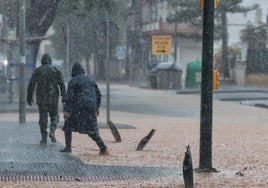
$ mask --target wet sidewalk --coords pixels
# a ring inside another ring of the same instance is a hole
[[[59,152],[63,147],[63,142],[54,144],[49,141],[45,147],[40,146],[39,142],[40,138],[39,128],[36,121],[30,120],[24,125],[18,124],[18,103],[13,106],[0,106],[3,111],[10,109],[12,116],[8,118],[3,112],[0,122],[0,181],[4,182],[11,181],[27,181],[31,183],[35,181],[48,182],[75,182],[71,185],[81,182],[97,182],[104,182],[112,186],[116,187],[121,183],[128,185],[145,183],[147,188],[156,184],[161,180],[172,181],[178,180],[177,185],[182,185],[182,162],[186,144],[191,146],[195,166],[198,167],[198,155],[200,108],[200,93],[187,95],[168,90],[163,91],[137,88],[122,85],[111,87],[111,105],[112,119],[122,134],[124,142],[115,144],[110,131],[102,131],[109,144],[114,156],[104,161],[96,154],[96,160],[92,160],[95,154],[88,159],[89,151],[83,152],[84,145],[79,145],[85,142],[78,142],[77,153],[65,154]],[[241,91],[232,89],[214,93],[214,109],[213,114],[215,138],[214,143],[216,159],[220,156],[225,156],[225,149],[221,149],[223,144],[228,145],[230,139],[239,138],[238,145],[243,139],[248,138],[247,131],[242,135],[244,128],[256,126],[261,127],[267,124],[266,109],[249,107],[241,104],[241,100],[254,101],[248,99],[262,99],[262,103],[267,101],[267,89]],[[147,150],[137,155],[135,150],[137,142],[152,128],[156,128],[157,132]],[[103,92],[102,115],[99,122],[101,128],[105,128],[105,112],[106,106],[105,85],[100,85]],[[31,107],[27,106],[27,112],[31,110],[37,113],[27,113],[28,117],[34,114],[34,120],[38,118],[36,105]],[[228,167],[214,159],[215,167],[224,169]],[[229,129],[233,133],[241,133],[241,139],[238,134],[230,138],[220,137],[229,135]],[[235,152],[231,152],[227,157],[237,155],[236,149],[241,148],[231,145]],[[121,130],[127,128],[135,128],[132,130]],[[255,134],[256,138],[260,136],[259,132]],[[226,99],[235,99],[230,101],[226,103]],[[235,168],[236,172],[241,168]],[[149,184],[155,180],[155,184]]]
[[[140,183],[148,181],[151,179],[158,178],[181,176],[182,172],[180,168],[162,167],[128,166],[102,165],[96,165],[86,164],[82,161],[71,154],[65,154],[58,151],[64,147],[62,143],[51,143],[49,139],[47,145],[44,146],[39,144],[40,137],[39,128],[36,124],[38,122],[28,122],[25,124],[21,124],[11,121],[1,121],[0,124],[0,182],[15,181],[36,181],[81,182],[113,182],[136,183]]]

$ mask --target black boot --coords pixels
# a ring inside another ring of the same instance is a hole
[[[71,153],[72,152],[71,148],[72,136],[72,132],[70,131],[66,131],[64,132],[65,136],[65,141],[66,147],[64,149],[60,150],[60,152],[67,153]]]
[[[88,135],[91,139],[95,141],[99,148],[100,148],[99,155],[105,155],[110,156],[110,152],[108,151],[107,147],[104,143],[102,139],[99,134],[100,133],[96,133],[94,134]]]
[[[54,131],[50,131],[49,136],[51,140],[51,142],[56,143],[56,139]]]
[[[51,124],[50,125],[50,129],[49,136],[51,140],[52,143],[56,143],[55,130],[56,132],[57,124],[55,123]]]
[[[47,144],[47,132],[44,131],[41,133],[42,137],[42,141],[41,139],[40,144],[45,145]]]
[[[102,148],[101,150],[100,148],[99,155],[103,155],[110,156],[110,153],[108,149],[106,148]]]

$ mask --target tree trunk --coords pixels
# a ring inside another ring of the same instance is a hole
[[[222,68],[221,66],[222,72],[224,78],[228,78],[230,77],[229,70],[228,52],[228,41],[227,20],[226,11],[224,10],[223,9],[221,13],[222,15],[222,46]]]

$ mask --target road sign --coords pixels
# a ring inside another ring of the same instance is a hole
[[[152,54],[155,55],[167,55],[171,54],[171,49],[172,39],[170,35],[153,35],[152,38]]]
[[[125,59],[126,53],[126,47],[124,46],[117,46],[116,50],[116,54],[118,59]]]

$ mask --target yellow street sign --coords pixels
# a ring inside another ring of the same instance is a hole
[[[152,54],[155,55],[169,55],[171,54],[171,50],[172,38],[170,35],[153,35],[152,38]]]

